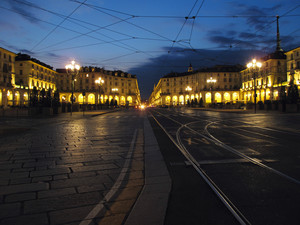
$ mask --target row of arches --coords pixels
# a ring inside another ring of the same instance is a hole
[[[213,103],[225,103],[230,102],[234,103],[238,101],[239,101],[239,92],[227,92],[223,93],[217,92],[208,92],[204,93],[187,95],[182,95],[166,96],[165,98],[165,102],[162,104],[171,105],[185,105],[189,103],[187,102],[195,101],[196,98],[198,102],[202,97],[203,102],[208,104]]]
[[[86,94],[84,97],[82,93],[78,94],[74,93],[74,101],[75,103],[84,104],[100,104],[98,103],[104,104],[108,101],[110,103],[113,98],[117,103],[117,105],[125,106],[127,103],[129,106],[133,105],[133,100],[132,96],[126,96],[128,97],[122,96],[115,95],[117,96],[109,95],[96,95],[93,93]],[[69,93],[65,93],[67,94],[62,94],[60,97],[60,101],[63,102],[71,102],[71,96],[73,96]]]
[[[261,90],[256,90],[256,102],[261,101],[263,102],[267,100],[279,100],[279,92],[278,90],[274,90],[272,93],[270,89],[259,89]],[[243,93],[243,100],[246,102],[254,102],[254,91],[248,91]],[[272,95],[274,96],[271,96]]]
[[[22,90],[22,92],[18,90],[10,90],[0,89],[0,106],[21,106],[28,105],[29,97],[29,96],[26,90],[24,93]]]

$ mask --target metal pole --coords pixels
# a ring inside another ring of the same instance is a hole
[[[254,70],[254,111],[256,114],[256,73]]]
[[[73,104],[74,98],[73,94],[74,96],[74,74],[72,74],[72,88],[71,103],[71,115],[72,117]]]

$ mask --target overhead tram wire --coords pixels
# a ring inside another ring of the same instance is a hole
[[[131,14],[124,12],[116,10],[90,4],[86,4],[84,5],[94,6],[107,11],[113,12],[124,15],[136,17],[134,18],[160,18],[173,19],[177,19],[184,18],[184,16],[174,15],[167,16],[165,15],[139,15]],[[214,17],[218,18],[219,17],[223,18],[242,17],[272,17],[267,15],[265,16],[246,15],[202,15],[200,16],[194,16],[197,18],[203,17],[205,18]],[[72,2],[81,3],[80,1],[76,0],[69,0]],[[300,15],[295,15],[298,16]]]
[[[172,42],[174,41],[158,33],[152,31],[141,26],[135,24],[128,21],[123,21],[126,23],[136,27],[143,30],[160,37],[171,42]],[[84,5],[85,5],[95,10],[105,14],[108,15],[109,15],[115,18],[120,20],[121,18],[117,16],[113,15],[103,11],[104,10],[98,9],[101,8],[101,7],[94,5],[85,3]],[[187,46],[180,44],[178,44],[184,47],[188,47]],[[72,1],[80,3],[79,1],[75,0]],[[134,18],[135,18],[134,14],[133,17]]]
[[[62,24],[74,13],[88,0],[84,0],[84,2],[83,2],[78,6],[65,18],[53,29],[40,41],[29,51],[31,51],[37,47],[39,45],[47,38]]]
[[[266,24],[266,25],[259,29],[254,32],[254,34],[256,34],[261,31],[265,29],[278,20],[276,19],[272,21]],[[300,3],[299,5],[297,5],[290,10],[278,17],[285,17],[291,12],[300,7]],[[241,39],[240,41],[234,44],[236,46],[240,44],[241,43],[242,43]],[[248,36],[248,40],[249,39],[253,38],[253,36]],[[227,52],[231,50],[232,47],[228,49]],[[275,16],[269,16],[272,17],[277,17]]]
[[[257,32],[253,33],[255,34],[265,29],[269,26],[277,21],[277,19],[274,20],[268,23],[264,26],[261,28],[255,31]],[[291,12],[300,7],[300,4],[296,6],[290,10],[280,16],[280,17],[284,17],[288,15],[287,14]],[[249,39],[253,38],[252,36],[250,37],[249,35]],[[240,42],[236,44],[236,45],[242,42],[240,40]],[[277,16],[273,16],[271,17],[275,17]]]
[[[127,18],[122,21],[118,21],[100,28],[89,31],[90,32],[83,33],[77,36],[61,41],[47,47],[48,48],[64,43],[65,43],[78,38],[83,36],[87,36],[89,34],[93,33],[97,31],[105,28],[106,27],[112,26],[119,23],[124,22],[126,20],[132,19],[130,18],[132,17],[128,18]]]
[[[166,55],[164,60],[163,61],[162,65],[164,65],[165,64],[167,59],[168,59],[169,53],[171,53],[173,48],[174,48],[174,46],[176,42],[178,43],[178,41],[177,41],[179,36],[181,33],[186,23],[188,18],[189,18],[191,14],[198,2],[198,0],[196,0],[187,17],[186,16],[184,22],[179,31],[177,35],[176,36],[176,37],[172,43],[172,45],[170,49],[169,51],[168,49],[168,54]],[[200,7],[201,8],[203,3],[203,1]]]
[[[266,25],[259,29],[254,32],[254,34],[256,34],[261,31],[265,29],[278,20],[276,19],[266,24]],[[300,3],[299,5],[297,5],[293,8],[280,16],[281,17],[286,17],[288,13],[289,13],[300,7]],[[224,50],[223,55],[227,52],[231,51],[233,46],[231,44],[231,47],[225,51]],[[241,40],[236,43],[233,44],[236,46],[237,46],[243,42]],[[274,16],[267,16],[263,15],[260,17],[277,17],[273,15]],[[253,35],[249,36],[248,35],[248,39],[254,38],[253,37]]]
[[[101,60],[101,62],[104,62],[114,60],[120,58],[121,58],[135,54],[141,53],[139,52],[136,52],[132,53],[126,54],[119,56],[104,60]]]
[[[22,13],[17,11],[0,6],[0,8],[4,9],[5,10],[13,12],[20,15],[25,16],[29,18],[31,18],[39,21],[53,26],[55,26],[57,25],[50,22],[43,20],[40,19],[35,17],[30,16],[27,14]],[[102,39],[87,35],[88,36],[96,40],[99,40],[116,46],[124,49],[133,51],[133,49],[130,49],[123,46],[120,46],[114,43],[115,42],[110,42],[103,40]],[[83,33],[61,26],[59,26],[60,28],[79,34],[83,34]],[[40,51],[40,50],[35,52],[36,54],[41,53],[43,53],[43,51]],[[122,39],[125,40],[130,40],[129,38],[127,39]],[[59,51],[63,49],[58,49],[57,51]],[[121,40],[116,40],[116,42],[120,41]],[[74,48],[78,48],[78,46],[74,47]],[[72,49],[73,48],[68,48],[68,49]],[[56,50],[52,50],[52,51],[56,51]],[[44,49],[40,49],[42,50]]]
[[[36,8],[40,10],[45,11],[51,14],[53,14],[57,16],[62,18],[66,18],[66,16],[62,14],[57,13],[32,4],[29,2],[28,1],[24,2],[17,0],[13,0],[13,1],[26,5],[30,7]],[[91,30],[91,29],[84,26],[75,22],[73,22],[75,21],[79,21],[79,22],[94,26],[99,28],[101,26],[84,21],[74,18],[70,17],[68,19],[70,22],[75,23],[75,24]],[[112,42],[110,42],[111,44],[124,49],[130,50],[134,50],[134,51],[138,50],[139,52],[139,49],[136,49],[136,48],[124,43],[120,42],[123,45],[127,47],[125,47],[121,46]],[[117,40],[101,33],[97,32],[98,34],[106,37],[113,40]],[[97,40],[104,41],[104,40],[88,35],[85,36],[87,36]],[[49,47],[52,47],[56,45],[52,45],[38,50],[39,51],[46,49],[49,49]],[[59,27],[72,31],[71,29],[68,29],[61,26],[59,26]],[[85,35],[84,34],[76,31],[75,31],[74,32]],[[113,31],[114,30],[108,29],[107,30]],[[128,36],[134,38],[134,37],[127,35],[125,36]],[[117,32],[115,33],[119,33],[121,34],[123,33]],[[75,20],[73,21],[70,21],[71,20]],[[36,19],[33,17],[32,17],[32,18]],[[52,23],[51,25],[53,25]],[[107,28],[103,28],[105,29]],[[126,34],[122,34],[124,35]]]
[[[63,18],[67,17],[66,16],[62,14],[52,11],[49,10],[32,4],[29,4],[31,3],[27,1],[25,2],[18,0],[11,0],[13,1],[38,9],[49,13],[57,16]],[[70,17],[67,19],[71,22],[73,22],[69,20],[72,20],[89,25],[96,27],[100,27],[99,25],[95,24],[85,21],[76,18]],[[127,34],[116,31],[113,30],[108,28],[104,28],[104,29],[109,31],[112,32],[129,37],[133,37]]]
[[[115,31],[112,30],[107,28],[109,26],[115,25],[116,23],[103,27],[101,27],[98,25],[97,25],[84,21],[74,18],[70,17],[66,19],[68,19],[71,23],[72,22],[87,29],[91,29],[79,24],[72,21],[69,20],[71,20],[79,21],[79,22],[91,25],[97,27],[101,29],[105,29],[122,35],[130,37],[133,39],[137,39],[139,38],[135,37]],[[63,15],[34,5],[29,2],[24,2],[17,0],[12,0],[19,3],[42,10],[60,17],[64,18],[67,17]],[[146,52],[131,46],[128,44],[120,42],[120,44],[121,44],[127,47],[128,48],[123,47],[112,42],[107,42],[110,43],[111,43],[116,46],[119,47],[129,50],[138,51],[152,57],[152,55],[150,55]],[[70,41],[70,39],[63,41],[46,47],[39,50],[47,49],[50,47],[52,47],[61,44],[65,42]],[[98,32],[95,32],[110,39],[115,40],[117,39],[112,38],[107,35],[102,34]],[[85,36],[91,37],[95,39],[95,37],[80,33],[81,35],[74,38],[74,39],[82,36],[83,35],[87,35]],[[117,22],[117,23],[125,21],[123,19],[119,19],[122,21]],[[102,39],[97,39],[100,40]]]
[[[117,42],[131,40],[131,38],[123,38],[125,39],[115,40],[109,41],[105,41],[97,43],[88,44],[79,46],[75,46],[69,47],[58,49],[50,50],[54,52],[60,51],[73,49],[87,47],[99,45],[106,44],[111,44],[115,42]],[[39,53],[45,53],[49,51],[42,51],[40,52],[36,52]],[[126,49],[132,51],[134,50],[128,49]]]

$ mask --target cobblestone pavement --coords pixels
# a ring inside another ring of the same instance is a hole
[[[36,119],[28,118],[15,118],[1,119],[2,132],[0,138],[0,224],[6,225],[13,224],[41,224],[121,224],[136,200],[144,184],[143,120],[145,116],[143,112],[132,110],[126,110],[97,116],[86,114],[63,115],[57,117]]]

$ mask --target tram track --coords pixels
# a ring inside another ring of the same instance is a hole
[[[237,220],[241,224],[251,224],[248,220],[234,204],[230,200],[214,182],[201,167],[198,160],[193,157],[182,141],[180,135],[183,129],[188,129],[192,133],[199,136],[221,148],[226,150],[244,159],[250,163],[260,168],[265,169],[299,186],[300,181],[281,172],[264,164],[257,159],[250,157],[227,145],[215,137],[208,131],[208,127],[214,124],[221,122],[223,120],[212,121],[208,119],[201,119],[189,116],[190,117],[197,121],[192,121],[185,123],[183,123],[173,118],[169,115],[164,114],[154,110],[151,111],[158,114],[178,125],[175,137],[170,134],[170,131],[161,124],[157,115],[156,116],[151,112],[152,117],[175,145],[191,164],[198,173],[205,181],[213,191]],[[190,126],[202,122],[207,123],[201,133]],[[187,115],[181,115],[179,115],[183,117],[187,117]]]
[[[204,180],[212,190],[225,206],[241,225],[249,225],[251,224],[247,219],[240,211],[230,200],[213,181],[205,172],[203,169],[201,169],[200,165],[194,157],[188,152],[183,144],[180,139],[179,134],[180,130],[186,125],[183,125],[178,129],[176,134],[177,142],[175,140],[169,133],[159,122],[155,116],[151,113],[151,114],[153,118],[170,139],[186,158],[191,164],[197,172]]]

